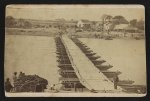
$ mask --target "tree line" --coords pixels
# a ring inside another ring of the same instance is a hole
[[[144,20],[140,19],[142,20],[133,19],[129,21],[126,20],[125,17],[121,16],[122,15],[118,15],[113,17],[114,16],[104,14],[101,18],[103,23],[103,25],[107,26],[106,27],[105,29],[109,28],[107,29],[111,31],[112,30],[113,30],[116,25],[123,24],[128,24],[133,27],[135,27],[141,30],[144,30]],[[11,16],[7,16],[5,19],[5,26],[9,28],[18,28],[16,27],[21,28],[31,28],[32,26],[32,24],[28,21],[27,21],[24,19],[16,19]],[[66,22],[60,22],[59,26],[64,26],[62,25]]]
[[[32,26],[32,24],[30,22],[23,19],[16,19],[11,16],[7,16],[5,19],[5,27],[12,28],[31,28]]]

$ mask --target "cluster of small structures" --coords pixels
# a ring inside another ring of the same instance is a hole
[[[48,81],[46,79],[42,78],[37,75],[25,75],[25,73],[20,72],[19,76],[17,78],[17,72],[14,72],[13,81],[13,87],[11,84],[9,80],[9,79],[8,77],[5,83],[5,88],[6,92],[44,92],[44,88],[45,90],[48,84]]]

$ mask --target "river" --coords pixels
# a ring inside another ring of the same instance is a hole
[[[95,52],[105,60],[111,65],[114,67],[109,70],[118,70],[122,72],[121,76],[120,74],[119,77],[119,78],[123,80],[124,79],[129,80],[127,79],[135,81],[135,84],[145,85],[146,83],[146,62],[145,45],[145,40],[141,40],[127,39],[117,39],[109,40],[99,39],[95,39],[81,38],[80,40],[86,44],[88,46]]]
[[[58,83],[58,77],[59,77],[58,73],[58,69],[56,59],[56,48],[54,38],[50,37],[43,36],[39,36],[15,35],[6,35],[5,46],[6,46],[5,49],[5,78],[8,77],[10,77],[10,79],[15,71],[19,73],[20,71],[25,72],[28,76],[29,74],[33,75],[36,74],[48,80],[49,84],[54,84]],[[12,79],[11,80],[12,82]]]
[[[10,79],[15,71],[19,73],[21,71],[32,75],[36,74],[48,80],[49,84],[54,84],[59,83],[58,77],[59,78],[60,77],[58,73],[58,69],[56,59],[57,61],[56,54],[56,50],[55,41],[53,37],[39,36],[14,35],[13,35],[6,35],[5,40],[5,62],[4,66],[5,74],[5,80],[8,76]],[[119,39],[109,40],[95,39],[81,38],[80,40],[85,43],[88,46],[95,52],[108,62],[110,64],[114,66],[111,70],[118,70],[122,72],[123,73],[119,76],[120,78],[121,79],[127,79],[134,80],[135,84],[146,85],[146,65],[145,60],[146,62],[145,47],[145,41],[143,40],[131,40]]]

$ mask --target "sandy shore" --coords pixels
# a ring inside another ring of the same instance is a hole
[[[6,93],[6,96],[13,97],[143,97],[147,95],[145,94],[132,94],[118,93],[119,94],[113,93],[67,93],[67,94],[63,92],[55,93],[31,93],[27,92],[29,93]]]

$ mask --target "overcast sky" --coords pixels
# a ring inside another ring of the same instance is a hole
[[[141,5],[104,5],[67,5],[8,5],[6,8],[6,16],[12,16],[16,18],[34,19],[45,20],[51,20],[56,19],[63,18],[67,20],[73,19],[77,20],[82,19],[97,20],[95,21],[101,20],[101,16],[104,14],[108,14],[113,16],[120,15],[124,16],[128,21],[132,19],[139,19],[137,20],[143,19],[145,18],[145,14],[144,7]]]

